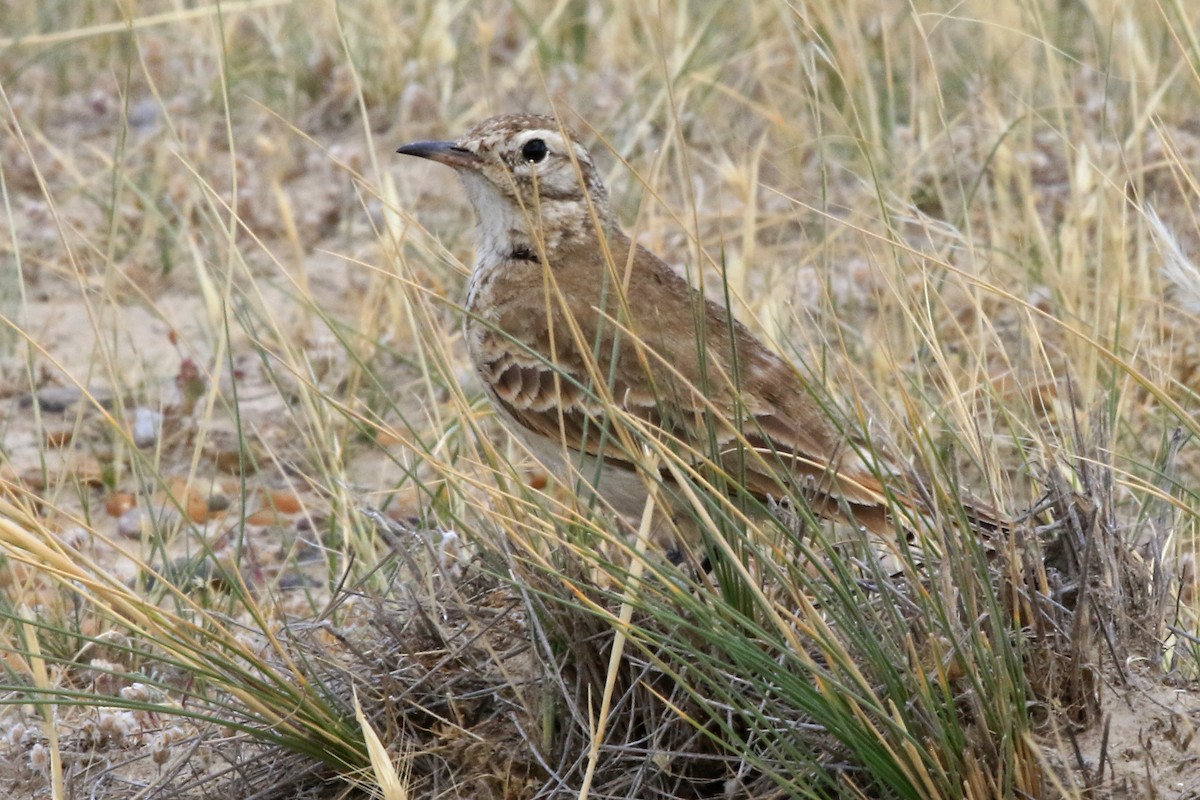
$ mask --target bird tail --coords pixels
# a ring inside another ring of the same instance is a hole
[[[959,501],[964,513],[966,520],[972,531],[989,539],[996,538],[1006,538],[1013,533],[1013,521],[1002,514],[992,505],[971,496],[963,496]]]
[[[896,498],[900,504],[909,510],[913,515],[927,521],[926,525],[915,524],[914,518],[896,520],[889,515],[893,533],[899,527],[906,530],[910,536],[919,535],[918,528],[925,527],[927,531],[935,519],[948,520],[951,526],[963,533],[974,535],[990,552],[1001,541],[1009,537],[1013,530],[1013,522],[991,504],[966,493],[960,493],[946,505],[938,507],[927,493],[923,492],[918,499],[907,497]]]
[[[968,494],[960,494],[946,506],[938,507],[924,484],[916,484],[916,494],[890,492],[888,497],[881,496],[877,502],[859,503],[841,502],[827,495],[818,498],[808,497],[809,506],[815,514],[865,529],[873,535],[884,539],[893,538],[899,534],[904,535],[910,542],[927,537],[929,530],[939,526],[936,520],[948,520],[951,526],[976,537],[990,550],[1013,533],[1014,522],[991,504]],[[955,502],[961,511],[955,515]]]

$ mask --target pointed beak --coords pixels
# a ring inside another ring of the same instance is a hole
[[[428,159],[458,169],[473,169],[477,167],[479,160],[477,155],[453,142],[445,141],[424,141],[407,144],[397,149],[396,153]]]

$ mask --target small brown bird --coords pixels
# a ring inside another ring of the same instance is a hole
[[[536,456],[568,486],[582,476],[620,515],[640,515],[647,495],[634,428],[668,446],[685,465],[706,465],[758,498],[803,497],[815,515],[854,523],[884,536],[909,527],[905,520],[892,519],[891,506],[905,508],[914,515],[933,514],[924,485],[912,469],[884,457],[835,423],[797,370],[732,318],[726,308],[707,300],[651,252],[631,242],[615,220],[594,162],[572,133],[550,116],[504,115],[481,122],[457,141],[415,142],[397,151],[452,166],[466,190],[476,215],[476,258],[467,293],[465,331],[470,357],[490,397],[509,427],[526,440]],[[983,535],[1008,526],[986,503],[963,497],[967,521]]]

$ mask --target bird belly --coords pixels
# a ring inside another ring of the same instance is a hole
[[[500,403],[493,403],[506,428],[517,436],[534,458],[558,484],[570,491],[585,505],[595,502],[598,508],[609,510],[624,518],[635,520],[642,514],[648,493],[645,480],[627,466],[615,464],[602,458],[568,448],[562,442],[528,431],[509,415]]]

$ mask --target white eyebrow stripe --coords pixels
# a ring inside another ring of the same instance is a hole
[[[519,141],[523,145],[535,139],[542,139],[552,148],[562,149],[565,143],[563,136],[558,131],[546,130],[531,130],[522,135]]]

